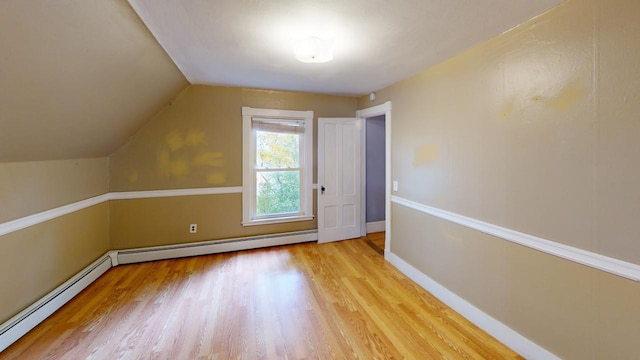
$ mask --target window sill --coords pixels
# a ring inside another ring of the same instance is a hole
[[[242,226],[252,226],[265,225],[283,223],[300,221],[304,221],[313,220],[315,216],[299,216],[283,217],[267,219],[264,219],[245,221],[242,222]]]

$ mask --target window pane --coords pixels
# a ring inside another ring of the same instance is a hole
[[[300,163],[299,159],[300,153],[300,134],[281,133],[262,131],[258,130],[256,133],[256,168],[262,169],[300,168]]]
[[[256,173],[256,215],[261,216],[273,214],[292,213],[300,213],[300,171],[266,171]]]

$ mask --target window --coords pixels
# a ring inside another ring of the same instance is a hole
[[[313,133],[313,111],[298,111],[263,109],[243,107],[243,225],[247,226],[313,219],[312,205]]]

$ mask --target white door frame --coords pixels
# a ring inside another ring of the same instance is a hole
[[[385,115],[385,251],[385,259],[390,252],[391,236],[391,139],[392,109],[391,101],[388,101],[383,104],[356,111],[356,117],[364,119],[365,124],[367,118],[373,117],[381,115]],[[362,160],[362,185],[361,206],[362,210],[361,218],[362,234],[366,236],[366,174],[365,170],[366,164],[366,160]],[[362,141],[363,150],[363,154],[366,154],[366,141]],[[366,139],[366,131],[363,130],[362,138]],[[365,129],[366,125],[362,127]]]

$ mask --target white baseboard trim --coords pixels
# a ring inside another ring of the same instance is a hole
[[[268,247],[315,241],[318,239],[316,230],[305,231],[248,237],[175,245],[123,250],[117,252],[117,258],[118,264],[126,264],[167,259],[203,255]]]
[[[438,283],[406,262],[398,256],[390,252],[385,252],[385,259],[397,268],[408,277],[460,314],[480,328],[522,356],[528,359],[560,359],[560,358],[536,344],[482,311]]]
[[[415,202],[402,198],[396,196],[392,196],[392,202],[444,220],[448,221],[521,245],[552,255],[635,281],[640,282],[640,265],[624,261],[538,237],[471,218]]]
[[[371,222],[367,222],[366,225],[366,232],[368,233],[381,232],[385,231],[386,223],[386,221],[382,220],[384,221]]]
[[[44,320],[69,301],[97,279],[112,267],[111,258],[109,254],[105,254],[97,260],[64,283],[24,310],[4,323],[0,325],[0,352],[1,352]]]
[[[306,242],[317,241],[317,230],[304,231],[237,238],[176,245],[112,251],[105,254],[67,281],[15,316],[0,325],[0,353],[44,320],[69,301],[111,268],[118,265],[175,258],[244,250]]]

